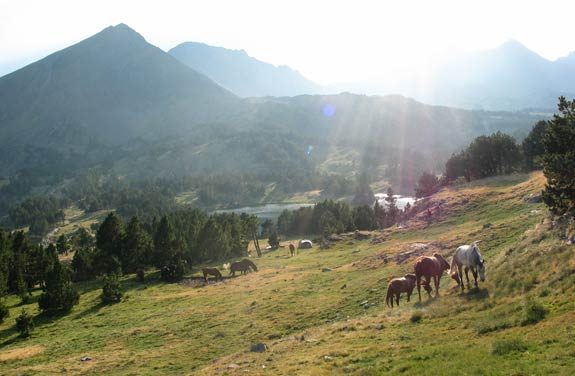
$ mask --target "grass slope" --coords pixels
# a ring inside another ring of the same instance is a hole
[[[131,275],[121,281],[127,296],[124,301],[112,306],[100,306],[101,281],[83,284],[80,304],[69,315],[55,318],[35,317],[37,328],[29,340],[18,339],[13,325],[15,316],[24,308],[36,315],[37,303],[21,307],[16,296],[8,299],[11,316],[0,328],[0,375],[69,373],[74,374],[279,374],[328,375],[342,373],[365,375],[388,373],[423,374],[569,374],[575,367],[575,332],[571,324],[575,318],[575,303],[572,299],[575,279],[575,257],[570,247],[561,243],[550,228],[543,204],[526,204],[523,196],[540,191],[544,183],[543,175],[538,173],[487,180],[445,190],[433,197],[432,204],[442,202],[442,211],[430,226],[416,217],[404,228],[373,234],[386,240],[375,245],[368,240],[344,240],[328,250],[313,249],[288,259],[286,249],[268,253],[255,260],[261,271],[203,287],[193,283],[163,284],[151,276],[147,284],[138,284]],[[440,252],[450,257],[456,246],[481,239],[481,250],[487,261],[487,281],[471,292],[459,293],[451,280],[442,279],[442,298],[421,303],[401,301],[401,308],[391,310],[383,305],[387,280],[412,270],[414,257],[399,265],[394,260],[398,253],[425,246],[424,253]],[[548,311],[546,318],[535,324],[523,325],[528,299],[535,300]],[[270,347],[266,353],[249,353],[250,344],[264,342]],[[82,356],[92,356],[92,361],[80,362]]]

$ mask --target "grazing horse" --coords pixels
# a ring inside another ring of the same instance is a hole
[[[430,285],[430,280],[432,276],[435,284],[436,297],[439,297],[439,286],[441,277],[444,271],[449,269],[450,266],[443,256],[435,252],[432,257],[425,256],[421,256],[416,260],[414,268],[417,281],[417,286],[419,298],[421,302],[421,293],[420,289],[422,282],[421,280],[423,276],[426,280],[423,282],[425,290],[428,292],[430,298],[432,289]]]
[[[247,259],[243,259],[243,260],[231,264],[230,269],[230,274],[235,277],[235,272],[238,271],[242,273],[240,274],[245,274],[249,272],[250,272],[250,268],[257,272],[258,270],[255,264],[251,261]]]
[[[202,271],[204,278],[205,282],[208,283],[208,275],[216,276],[215,277],[216,282],[218,281],[218,277],[221,280],[223,278],[221,273],[220,272],[217,268],[203,268]]]
[[[482,283],[485,279],[485,273],[484,260],[481,255],[477,245],[478,241],[476,241],[470,245],[463,245],[457,248],[454,254],[451,265],[451,272],[457,271],[460,278],[458,285],[464,290],[462,267],[464,267],[465,274],[468,286],[470,285],[468,274],[469,269],[471,269],[474,279],[475,287],[478,287],[477,278],[478,273]]]
[[[289,246],[289,250],[291,258],[292,257],[295,255],[296,251],[296,249],[294,245],[290,243]]]
[[[407,301],[410,302],[410,297],[415,287],[416,281],[416,274],[405,274],[404,277],[397,278],[393,278],[389,283],[386,297],[386,304],[392,308],[394,304],[394,296],[398,307],[401,293],[403,292],[407,293]]]

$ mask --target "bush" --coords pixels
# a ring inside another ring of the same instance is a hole
[[[136,277],[138,281],[138,282],[143,283],[145,282],[145,271],[142,269],[138,269],[136,273]]]
[[[547,309],[541,304],[533,300],[529,300],[526,305],[525,310],[525,316],[523,322],[522,320],[522,325],[534,324],[544,319],[547,313]]]
[[[117,303],[121,301],[123,294],[120,288],[120,284],[116,275],[104,276],[104,284],[102,289],[102,293],[101,300],[102,298],[102,303],[107,304]]]
[[[419,178],[417,184],[415,188],[415,193],[417,198],[426,197],[432,195],[438,191],[440,187],[440,182],[436,175],[426,172],[424,172]]]
[[[25,338],[30,336],[30,332],[33,330],[34,326],[33,320],[32,316],[28,314],[25,310],[22,310],[22,312],[16,319],[16,327],[17,329],[20,333],[20,337],[21,337]]]
[[[3,323],[5,319],[9,316],[9,311],[4,302],[5,301],[0,300],[0,323]]]
[[[523,352],[527,350],[527,345],[520,339],[501,339],[503,340],[498,340],[493,343],[492,347],[492,351],[491,351],[493,355],[505,355],[514,352]]]
[[[280,244],[279,238],[277,232],[273,232],[269,237],[268,242],[272,249],[276,249],[279,248]]]
[[[423,317],[423,315],[419,312],[414,312],[410,318],[410,321],[413,323],[417,323],[421,321]]]
[[[169,282],[174,282],[178,281],[182,279],[187,270],[187,262],[179,257],[175,257],[171,262],[164,266],[161,270],[161,276],[162,280]]]

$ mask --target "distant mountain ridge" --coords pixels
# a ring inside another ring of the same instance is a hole
[[[169,50],[168,53],[193,69],[205,75],[232,92],[242,97],[283,96],[294,96],[304,94],[318,94],[322,91],[320,86],[307,79],[298,72],[286,66],[277,66],[261,61],[249,56],[244,50],[232,50],[220,47],[216,47],[194,42],[185,42]]]
[[[539,117],[521,113],[473,111],[428,105],[400,96],[372,97],[347,93],[336,95],[304,95],[289,97],[240,98],[160,49],[146,42],[144,38],[124,24],[107,28],[93,36],[27,66],[0,79],[0,176],[13,176],[25,170],[32,175],[67,177],[90,168],[100,168],[114,175],[129,179],[243,173],[277,176],[278,167],[292,179],[294,171],[305,165],[311,171],[322,163],[339,159],[340,149],[379,168],[384,176],[402,174],[407,164],[414,166],[411,178],[421,169],[436,169],[436,165],[475,136],[500,130],[523,136]],[[349,174],[355,173],[350,166],[356,163],[348,160],[338,164]],[[229,69],[232,73],[241,75],[240,70]],[[403,185],[412,187],[411,181]]]
[[[515,40],[511,40],[494,49],[467,53],[456,53],[443,58],[429,67],[425,75],[407,75],[390,79],[384,79],[374,82],[344,84],[331,86],[332,91],[347,90],[372,95],[400,94],[414,98],[425,103],[470,109],[501,110],[519,110],[532,109],[548,111],[555,111],[558,96],[575,97],[575,52],[554,61],[547,60]]]

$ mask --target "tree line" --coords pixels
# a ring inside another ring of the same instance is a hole
[[[403,210],[398,208],[393,190],[389,188],[384,203],[380,204],[377,199],[373,205],[362,204],[357,206],[353,206],[346,202],[327,200],[308,207],[301,207],[295,210],[284,210],[277,219],[276,228],[279,233],[288,236],[307,235],[314,234],[325,238],[334,233],[340,233],[358,230],[371,230],[389,227],[413,215],[412,207],[408,204]]]

